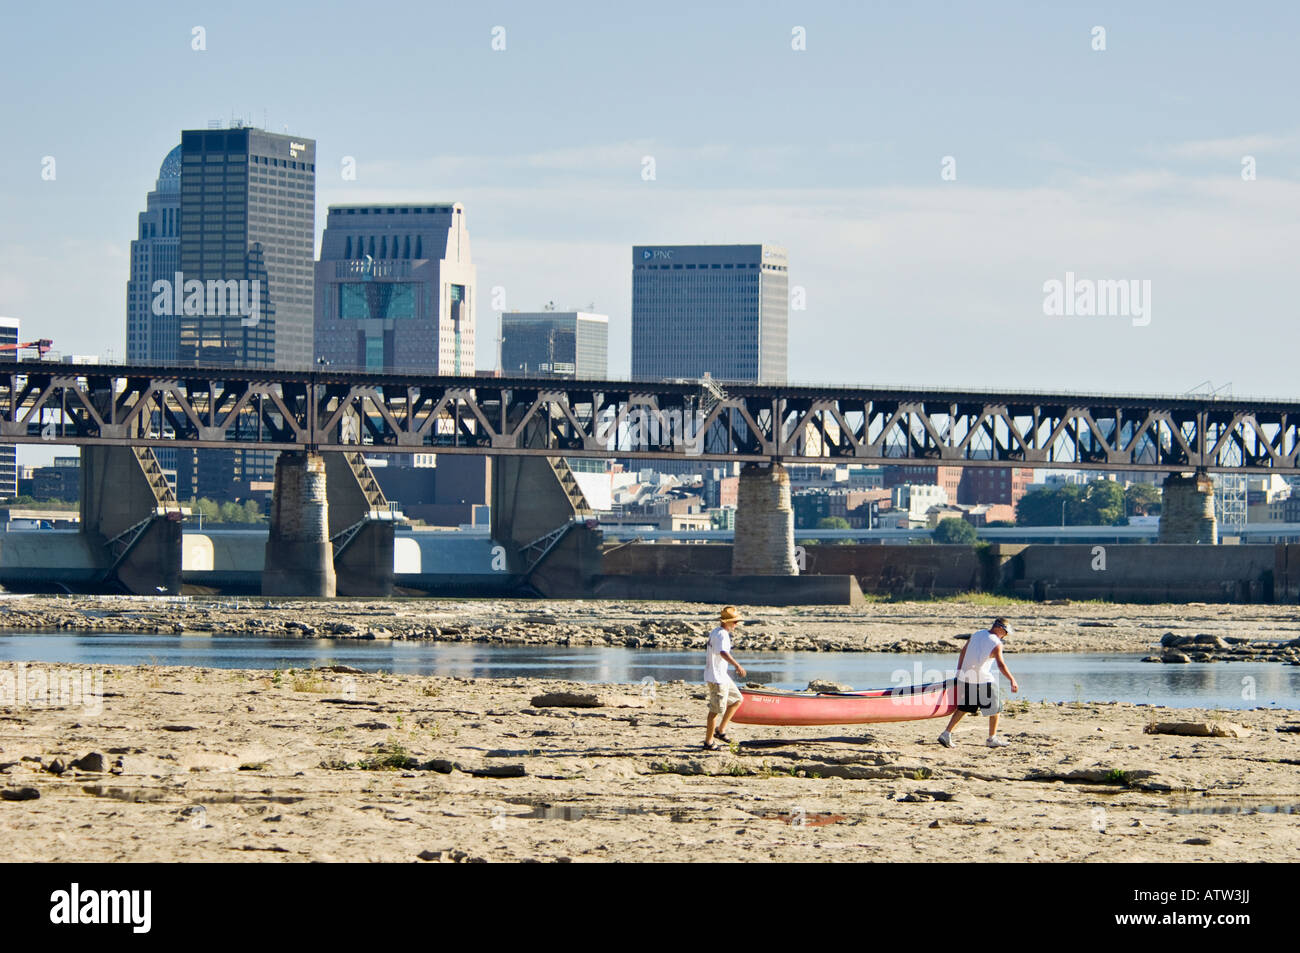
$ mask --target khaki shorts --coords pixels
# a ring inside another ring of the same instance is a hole
[[[741,702],[744,698],[734,683],[729,682],[725,685],[710,682],[706,684],[708,695],[708,709],[711,714],[722,714],[731,704]]]

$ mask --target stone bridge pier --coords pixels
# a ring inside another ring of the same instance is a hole
[[[262,578],[263,595],[315,597],[352,596],[386,597],[392,594],[394,579],[394,532],[401,515],[392,512],[361,452],[282,452],[277,459],[271,517]]]
[[[1158,538],[1158,543],[1186,543],[1217,544],[1217,525],[1215,516],[1213,483],[1207,472],[1199,471],[1193,475],[1172,474],[1164,480]]]
[[[325,461],[320,453],[305,451],[281,452],[276,461],[271,515],[262,580],[262,595],[332,597],[336,595],[336,579],[329,530]]]
[[[732,561],[732,575],[771,575],[794,576],[799,574],[794,542],[794,516],[791,502],[789,474],[781,463],[773,462],[769,465],[747,464],[741,471],[739,480]]]

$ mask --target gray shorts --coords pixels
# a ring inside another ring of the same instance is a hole
[[[957,709],[965,713],[989,716],[999,714],[1002,709],[999,689],[996,682],[968,682],[960,680],[956,681],[957,696]]]

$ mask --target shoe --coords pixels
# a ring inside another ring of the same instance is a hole
[[[951,735],[949,731],[944,731],[938,738],[939,743],[944,746],[951,748],[954,744]]]
[[[730,739],[729,736],[719,731],[715,731],[714,738],[725,743],[730,743]]]
[[[986,744],[989,747],[1004,747],[1009,745],[1009,742],[1001,736],[992,736],[987,739]]]
[[[719,750],[719,746],[711,742],[705,742],[702,746],[703,750],[710,751],[715,751]]]

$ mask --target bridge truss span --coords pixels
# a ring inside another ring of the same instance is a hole
[[[474,453],[802,463],[845,463],[1243,472],[1296,472],[1300,437],[1300,403],[1200,396],[1153,397],[766,385],[704,381],[628,382],[476,377],[435,377],[217,368],[152,367],[0,362],[0,438],[3,442],[281,450],[364,450],[375,453]]]

